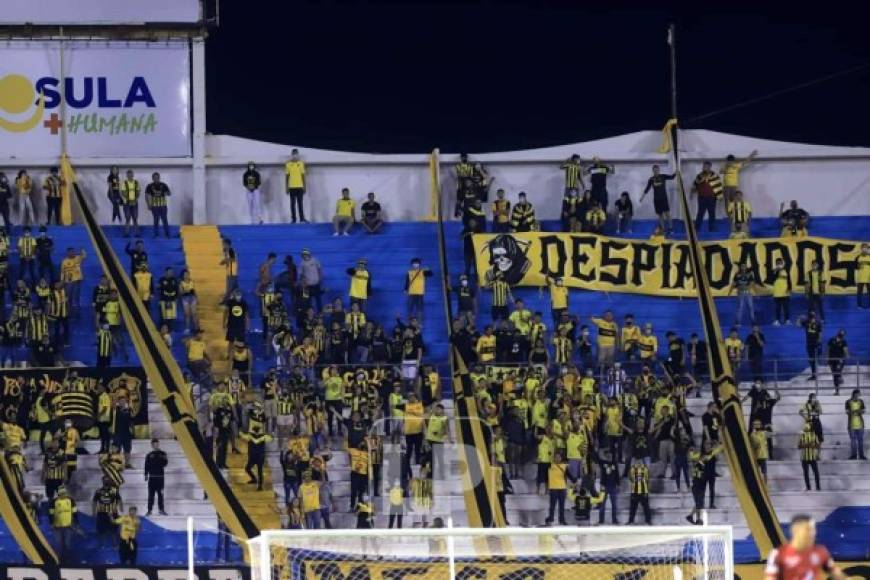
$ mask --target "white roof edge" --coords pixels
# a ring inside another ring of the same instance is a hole
[[[843,158],[870,157],[870,147],[851,147],[820,145],[770,140],[700,129],[681,130],[680,151],[685,159],[721,159],[730,153],[742,158],[755,148],[759,151],[759,158]],[[214,162],[220,160],[239,162],[243,159],[257,159],[259,163],[279,162],[287,158],[293,148],[299,148],[307,162],[318,163],[395,163],[402,164],[427,162],[429,151],[413,154],[388,154],[366,153],[309,148],[301,145],[286,145],[226,135],[209,135],[205,137],[207,158]],[[584,142],[532,149],[490,153],[470,153],[472,159],[486,163],[509,162],[533,162],[561,160],[577,152],[585,161],[596,155],[605,160],[621,161],[666,159],[657,150],[661,143],[662,135],[661,130],[645,130]],[[459,154],[442,152],[442,161],[452,162]]]

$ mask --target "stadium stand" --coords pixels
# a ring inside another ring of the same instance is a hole
[[[202,431],[215,451],[225,433],[229,449],[224,474],[243,506],[261,527],[321,527],[326,507],[332,527],[387,526],[402,512],[405,526],[427,525],[435,515],[450,515],[457,524],[468,523],[458,454],[448,451],[445,478],[432,478],[434,449],[453,432],[449,352],[436,223],[387,223],[376,236],[357,230],[348,237],[335,237],[329,224],[172,227],[170,239],[142,238],[154,289],[150,311],[157,325],[168,312],[160,307],[160,276],[171,267],[177,276],[188,269],[197,292],[199,322],[211,368],[205,371],[188,360],[191,352],[180,302],[169,334],[172,354],[190,373],[190,391]],[[773,301],[767,296],[755,297],[756,315],[765,338],[763,364],[740,363],[741,392],[747,393],[757,374],[776,401],[767,423],[774,443],[766,467],[769,490],[780,519],[808,511],[820,522],[821,537],[833,543],[835,531],[848,527],[852,539],[870,531],[861,498],[869,466],[851,458],[844,408],[853,389],[868,384],[869,323],[851,295],[824,296],[823,346],[837,329],[845,329],[850,349],[838,394],[823,352],[815,379],[809,376],[803,329],[796,325],[773,326]],[[186,554],[180,543],[188,515],[219,526],[213,508],[196,481],[152,391],[146,388],[147,428],[134,438],[120,493],[125,503],[143,505],[149,496],[143,470],[153,436],[167,454],[166,515],[149,513],[139,534],[139,562],[183,565]],[[695,301],[642,295],[569,290],[568,312],[590,328],[590,361],[598,361],[597,330],[590,318],[612,309],[619,329],[628,313],[640,328],[651,322],[659,345],[651,371],[665,384],[668,365],[666,331],[687,340],[700,329]],[[549,387],[540,412],[532,401],[519,433],[519,459],[495,488],[506,492],[504,515],[511,525],[538,526],[561,523],[547,520],[554,479],[535,463],[540,450],[535,432],[557,424],[561,408],[551,404]],[[57,255],[67,248],[84,249],[82,297],[62,361],[89,367],[99,364],[94,321],[102,316],[90,301],[102,272],[82,226],[49,227]],[[99,463],[99,440],[86,439],[68,492],[79,506],[84,549],[64,554],[66,563],[90,564],[114,560],[115,547],[97,534],[90,501],[106,475],[115,473]],[[755,561],[759,556],[739,509],[726,462],[697,472],[690,453],[685,476],[700,480],[718,472],[715,505],[708,495],[702,505],[711,522],[734,525],[738,560]],[[652,461],[648,483],[641,468],[636,496],[649,495],[652,524],[680,524],[695,517],[690,482],[658,477],[665,465]],[[681,412],[674,437],[688,432],[694,445],[701,446],[710,389],[703,375],[685,379],[690,388],[673,396],[664,388],[661,404]],[[808,507],[799,441],[805,432],[806,399],[812,392],[821,406],[820,485]],[[385,328],[384,341],[346,342],[365,329],[355,328],[350,316],[353,271],[364,259],[371,282],[364,309],[367,320]],[[488,378],[478,397],[479,413],[490,426],[500,425],[507,437],[503,380],[472,364],[472,379]],[[312,321],[297,313],[303,251],[322,264],[322,306]],[[406,284],[414,259],[429,269],[418,336],[409,323]],[[451,302],[466,260],[461,222],[444,223]],[[235,306],[227,280],[240,290],[251,320],[236,358],[222,319]],[[867,218],[814,218],[812,235],[842,239],[863,239]],[[516,287],[510,293],[545,320],[547,357],[554,361],[550,299],[545,289]],[[607,501],[606,521],[612,521],[610,500],[617,495],[616,521],[627,524],[634,471],[621,463]],[[588,470],[582,484],[589,494],[567,492],[567,524],[605,487],[598,472]],[[596,393],[613,390],[613,368],[584,360],[571,350],[579,381],[589,369]],[[106,226],[113,249],[132,273],[144,258],[119,226]],[[585,461],[590,467],[606,456],[607,438],[591,434],[606,423],[607,410],[594,410]],[[23,477],[31,494],[45,494],[40,447],[31,441],[23,451],[32,470]],[[493,368],[518,370],[518,385],[530,364],[513,362],[510,343],[497,336]],[[239,561],[241,552],[232,543],[230,555],[218,553],[222,535],[204,531],[200,537],[207,559]],[[477,332],[490,323],[492,290],[478,289]],[[779,237],[780,220],[759,218],[753,222],[753,236]],[[726,332],[735,316],[737,298],[718,298],[719,317]],[[330,349],[330,330],[317,331],[317,317],[339,322],[341,349]],[[140,362],[127,338],[128,359],[119,353],[112,357],[112,367],[135,369]],[[647,239],[656,225],[653,220],[636,220],[628,239]],[[15,562],[19,555],[9,533],[0,533],[0,556]],[[862,542],[837,541],[840,557],[862,557]],[[432,376],[401,355],[423,345],[422,366],[432,366]],[[262,480],[246,472],[261,442]],[[285,289],[286,313],[268,307],[278,287]],[[619,355],[629,383],[638,375],[640,364]],[[804,296],[792,298],[792,323],[807,311]],[[497,444],[487,450],[497,468],[506,467]],[[57,389],[75,391],[75,380],[61,376]],[[318,482],[316,495],[306,495],[307,472]],[[560,231],[561,223],[543,220],[542,231]],[[52,530],[43,504],[41,526],[50,537]],[[328,366],[339,365],[337,382],[329,380]],[[594,525],[598,518],[594,505],[590,517],[577,523]],[[541,385],[567,365],[554,364]],[[295,276],[286,273],[288,256],[294,257]],[[745,402],[746,422],[765,415],[753,413]],[[270,394],[273,369],[281,386]],[[677,219],[673,238],[686,235]],[[9,424],[31,416],[27,407]],[[312,338],[313,359],[306,350],[305,338]],[[440,402],[448,422],[433,411]],[[325,435],[334,422],[339,425],[335,436]],[[744,340],[751,329],[742,326],[738,336]],[[703,231],[702,239],[718,239],[715,233]],[[14,231],[9,247],[16,247],[19,231]],[[238,380],[231,378],[232,368],[242,369]],[[645,519],[641,508],[634,523]],[[343,313],[332,310],[337,300]]]

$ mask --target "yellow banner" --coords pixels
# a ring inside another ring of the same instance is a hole
[[[473,239],[480,285],[486,285],[500,272],[507,283],[513,286],[546,286],[546,276],[563,277],[565,286],[590,290],[676,297],[696,297],[696,288],[688,242],[682,241],[654,242],[647,240],[613,238],[591,234],[534,232],[511,234],[477,234]],[[862,242],[813,237],[797,238],[768,238],[701,242],[711,292],[715,296],[726,296],[740,263],[746,263],[760,283],[771,287],[776,259],[782,258],[790,274],[794,292],[802,292],[813,260],[820,260],[828,282],[827,294],[852,294],[856,292],[855,266]]]

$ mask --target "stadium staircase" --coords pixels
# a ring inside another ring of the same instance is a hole
[[[213,374],[218,377],[226,376],[229,372],[229,362],[227,358],[227,344],[223,327],[223,308],[220,304],[226,289],[225,268],[220,263],[222,259],[222,241],[217,226],[182,226],[181,233],[187,266],[195,283],[198,297],[198,316],[207,343]],[[245,510],[260,529],[274,529],[281,526],[272,485],[271,470],[266,466],[263,473],[263,490],[258,490],[255,485],[248,483],[249,479],[244,470],[247,456],[247,441],[241,440],[237,442],[240,453],[231,452],[227,458],[227,480]]]
[[[795,513],[811,513],[817,520],[821,540],[841,559],[862,559],[868,556],[866,538],[870,536],[870,462],[848,460],[849,444],[843,404],[853,388],[863,387],[866,402],[870,377],[870,312],[855,309],[855,296],[830,296],[825,299],[825,341],[841,328],[846,330],[851,356],[860,358],[864,366],[848,365],[844,370],[844,382],[839,396],[834,395],[832,375],[824,365],[819,366],[818,381],[810,383],[802,328],[794,326],[772,327],[773,309],[772,299],[765,297],[755,299],[756,314],[766,338],[765,363],[768,390],[778,386],[783,399],[774,409],[774,455],[768,466],[769,488],[776,513],[785,524]],[[639,295],[571,290],[569,308],[595,336],[595,328],[588,319],[610,308],[619,324],[626,313],[634,313],[639,326],[651,321],[659,338],[660,356],[664,354],[664,333],[671,329],[687,340],[691,332],[701,332],[697,301]],[[820,465],[822,491],[805,492],[797,441],[804,421],[798,413],[811,391],[817,393],[825,413],[822,417],[825,436]],[[735,527],[735,555],[738,562],[758,561],[759,556],[730,483],[727,460],[719,458],[716,509],[708,511],[710,524],[729,524]],[[535,465],[529,465],[523,479],[511,481],[515,494],[507,496],[507,517],[512,525],[542,526],[547,515],[548,499],[535,494]],[[684,485],[679,493],[673,480],[655,479],[659,467],[654,464],[651,501],[654,524],[683,525],[694,501]],[[869,218],[816,218],[811,225],[811,235],[852,240],[867,239]],[[454,286],[464,263],[458,222],[444,224],[451,276]],[[515,297],[523,299],[530,310],[543,312],[545,323],[551,322],[548,292],[533,288],[514,288]],[[715,299],[723,329],[726,335],[735,318],[736,298]],[[710,396],[709,386],[700,398],[688,399],[694,432],[701,433],[700,420]],[[779,234],[776,220],[753,220],[753,236],[774,238]],[[478,328],[490,323],[490,292],[480,291]],[[627,523],[629,495],[625,479],[618,499],[620,523]],[[653,221],[638,221],[628,238],[648,238],[655,225]],[[806,302],[802,295],[792,295],[792,321],[806,313]],[[701,231],[702,240],[722,239],[726,225],[720,218],[719,234]],[[741,393],[751,386],[748,368],[741,368]],[[675,221],[676,239],[685,239],[683,223]],[[546,222],[543,230],[558,231],[558,223]],[[744,339],[749,330],[746,319],[739,335]],[[454,511],[454,520],[461,526],[463,513]],[[610,523],[610,505],[605,522]]]

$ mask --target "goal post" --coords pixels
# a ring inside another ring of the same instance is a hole
[[[512,528],[485,529],[477,528],[448,528],[321,530],[266,530],[248,543],[253,580],[323,580],[401,578],[428,580],[495,578],[541,578],[554,580],[632,578],[651,580],[732,579],[734,574],[732,529],[728,526],[659,526]]]

